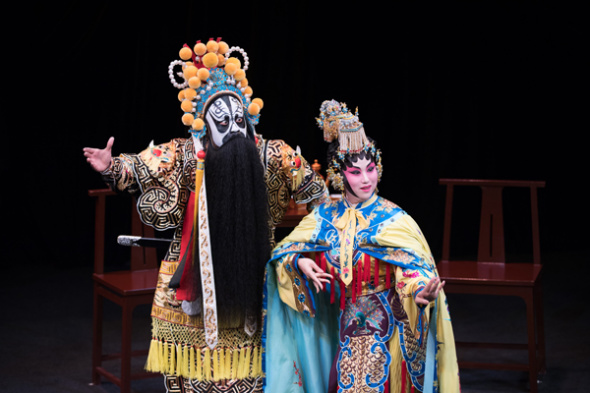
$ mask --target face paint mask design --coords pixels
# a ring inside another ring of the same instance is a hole
[[[355,204],[363,202],[370,198],[375,190],[378,182],[378,171],[374,162],[367,158],[363,158],[354,163],[352,167],[347,167],[343,173],[346,178],[350,191],[346,191],[346,198],[350,203]]]
[[[246,120],[244,114],[244,108],[241,102],[235,97],[231,95],[224,95],[214,100],[208,109],[205,117],[209,133],[210,139],[214,147],[218,148],[223,145],[226,141],[237,134],[240,134],[245,137],[247,136]]]

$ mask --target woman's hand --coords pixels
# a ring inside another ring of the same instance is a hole
[[[114,142],[114,137],[110,137],[105,148],[104,149],[92,148],[87,147],[83,148],[84,155],[87,161],[92,167],[96,172],[101,172],[107,169],[111,164],[111,154],[112,146]]]
[[[312,281],[316,289],[316,293],[323,289],[323,283],[329,283],[333,276],[325,272],[310,258],[300,257],[297,262],[297,265],[299,269],[308,279]]]
[[[441,282],[439,278],[435,277],[429,281],[422,291],[421,291],[416,295],[415,302],[419,305],[427,306],[431,301],[436,299],[440,291],[443,287],[445,283],[444,281]]]

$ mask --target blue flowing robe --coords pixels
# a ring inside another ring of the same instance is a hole
[[[440,292],[438,298],[427,306],[418,306],[413,299],[430,279],[439,276],[429,247],[417,224],[404,210],[386,199],[373,195],[370,199],[356,206],[351,206],[344,200],[323,204],[303,219],[296,229],[274,249],[267,268],[264,305],[263,364],[266,392],[358,392],[362,391],[391,392],[410,391],[412,384],[419,392],[460,392],[454,340],[444,292]],[[340,279],[342,271],[340,256],[344,235],[339,222],[348,210],[354,212],[357,226],[354,236],[352,282],[346,286]],[[297,261],[302,255],[316,260],[317,264],[336,277],[318,294],[297,267]]]

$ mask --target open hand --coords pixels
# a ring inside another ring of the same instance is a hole
[[[87,161],[92,167],[95,171],[99,172],[103,171],[110,167],[112,157],[111,152],[114,141],[114,137],[110,137],[105,148],[103,149],[93,148],[87,147],[83,148],[84,155]]]
[[[300,257],[297,262],[298,267],[300,271],[306,275],[308,279],[312,281],[316,289],[316,293],[323,289],[323,283],[329,283],[333,277],[328,273],[324,272],[311,258]]]
[[[417,304],[426,306],[432,301],[436,299],[440,291],[443,287],[445,283],[444,281],[441,282],[439,278],[435,277],[428,282],[422,291],[419,292],[416,296],[415,301]]]

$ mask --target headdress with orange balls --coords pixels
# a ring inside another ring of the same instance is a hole
[[[204,116],[209,104],[220,94],[230,94],[239,99],[247,110],[245,114],[248,121],[252,126],[258,124],[263,102],[260,98],[252,98],[253,91],[245,77],[250,62],[246,53],[241,47],[231,47],[219,38],[211,39],[206,44],[199,41],[192,48],[185,44],[179,52],[180,60],[171,61],[169,68],[169,76],[173,85],[180,90],[178,97],[181,102],[181,108],[184,113],[182,117],[183,124],[190,127],[189,131],[199,138],[205,134],[206,130]],[[243,66],[238,58],[229,56],[235,52],[239,52],[244,62]],[[182,70],[175,74],[175,69],[180,66]],[[182,83],[178,82],[177,77],[182,78]]]
[[[329,143],[336,141],[338,145],[336,151],[335,155],[328,164],[327,174],[331,185],[338,190],[344,190],[343,177],[341,173],[343,169],[340,163],[344,161],[344,156],[357,154],[363,151],[371,155],[374,159],[378,171],[379,181],[381,178],[383,169],[380,150],[375,147],[375,143],[367,138],[363,124],[359,119],[358,114],[358,108],[354,115],[347,107],[346,103],[338,102],[334,100],[326,100],[321,104],[320,111],[320,115],[316,120],[319,127],[324,133],[324,140]]]

